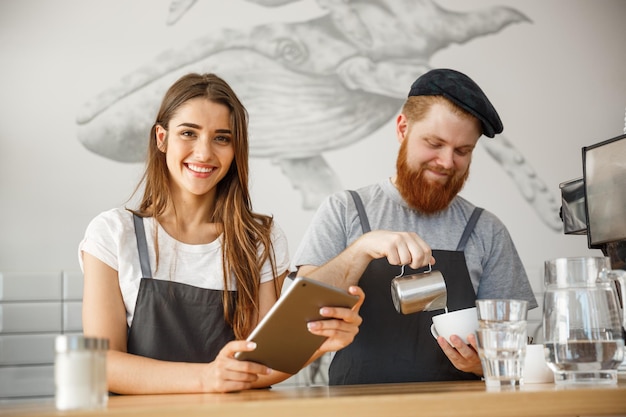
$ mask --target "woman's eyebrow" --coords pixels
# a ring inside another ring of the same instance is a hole
[[[176,127],[188,127],[190,128],[201,129],[201,126],[197,124],[189,122],[182,122]],[[229,129],[216,129],[215,132],[218,133],[230,134],[233,132]]]
[[[182,122],[176,127],[187,127],[199,129],[200,127],[201,126],[194,123],[184,122]]]

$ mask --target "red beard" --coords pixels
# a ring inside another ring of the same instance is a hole
[[[469,169],[461,176],[453,170],[448,180],[445,184],[430,181],[424,177],[424,166],[421,166],[418,170],[414,170],[408,166],[407,159],[407,151],[406,140],[401,145],[397,160],[397,171],[396,186],[403,198],[410,207],[425,214],[434,214],[447,208],[456,195],[461,191],[469,175]]]

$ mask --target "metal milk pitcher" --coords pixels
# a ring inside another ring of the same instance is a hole
[[[600,257],[577,257],[575,258],[561,258],[545,261],[545,273],[544,277],[545,289],[543,311],[543,332],[547,363],[555,375],[555,382],[560,385],[589,384],[617,384],[617,370],[624,357],[624,314],[616,289],[614,278],[622,275],[617,271],[610,271],[610,258]]]
[[[447,308],[447,290],[445,280],[441,272],[432,269],[430,263],[427,271],[410,275],[404,276],[404,264],[400,274],[391,281],[391,293],[393,304],[398,313],[409,314],[424,311],[432,311]]]

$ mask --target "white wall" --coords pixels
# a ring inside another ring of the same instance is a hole
[[[168,48],[182,47],[214,27],[242,27],[270,21],[300,20],[323,13],[312,0],[270,10],[241,0],[199,0],[175,25],[165,26],[170,0],[0,0],[0,271],[77,270],[76,247],[89,220],[99,212],[126,202],[142,172],[142,165],[115,162],[90,152],[77,139],[75,118],[81,104]],[[548,187],[553,198],[560,202],[559,182],[582,176],[581,147],[622,134],[626,101],[626,1],[541,0],[530,1],[498,0],[441,0],[436,3],[457,12],[495,5],[507,5],[525,14],[532,21],[507,27],[497,34],[476,38],[462,45],[452,45],[431,57],[429,65],[456,68],[469,74],[486,90],[504,120],[504,133]],[[512,180],[481,146],[476,150],[469,182],[462,195],[497,214],[509,228],[533,282],[539,282],[544,259],[600,253],[588,250],[585,236],[567,236],[546,226],[520,193]],[[397,146],[391,121],[355,145],[324,154],[346,188],[356,188],[393,174]],[[313,212],[301,208],[301,197],[277,167],[265,158],[251,160],[254,209],[273,214],[288,234],[293,252]]]

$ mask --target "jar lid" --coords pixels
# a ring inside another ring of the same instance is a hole
[[[56,352],[63,352],[77,350],[108,350],[109,342],[107,338],[101,338],[87,337],[80,335],[60,335],[56,337],[55,344]]]

